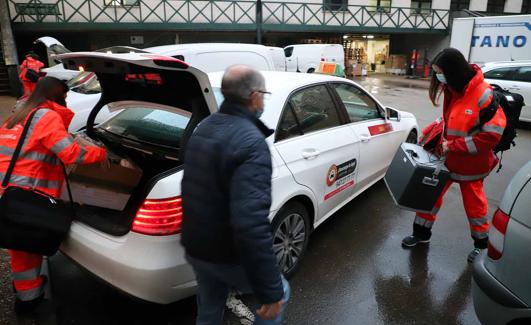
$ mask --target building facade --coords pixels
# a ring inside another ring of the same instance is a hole
[[[1,0],[7,3],[20,58],[28,50],[38,50],[32,41],[41,36],[54,36],[72,50],[92,50],[117,45],[124,45],[142,48],[166,44],[200,42],[243,42],[282,46],[298,43],[342,43],[351,50],[350,56],[359,56],[359,51],[363,51],[365,63],[374,64],[392,54],[410,55],[415,51],[428,60],[438,51],[448,45],[452,19],[469,15],[489,15],[530,13],[531,0],[291,0],[287,1],[273,0],[256,1],[252,0],[229,1],[181,0]]]

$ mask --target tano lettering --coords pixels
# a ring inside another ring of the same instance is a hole
[[[507,48],[511,45],[517,48],[521,48],[525,46],[527,42],[527,37],[523,35],[514,36],[511,40],[511,35],[506,35],[492,36],[486,35],[488,36],[472,36],[472,47],[495,47],[499,48],[500,47]]]

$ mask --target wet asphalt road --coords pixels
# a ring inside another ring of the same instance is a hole
[[[410,233],[414,214],[395,207],[383,182],[379,182],[347,205],[321,226],[312,234],[306,255],[299,271],[291,280],[292,296],[286,315],[285,324],[479,324],[474,312],[470,293],[471,270],[465,259],[472,245],[458,187],[454,186],[449,191],[435,227],[431,243],[421,249],[407,250],[400,247],[401,238]],[[192,324],[195,316],[195,303],[193,298],[166,306],[151,305],[135,301],[100,283],[61,255],[53,257],[50,264],[54,300],[41,308],[38,315],[20,321],[10,312],[11,296],[6,266],[6,255],[1,255],[0,270],[3,274],[0,289],[0,324],[149,324]],[[440,116],[440,109],[433,108],[428,100],[425,84],[373,78],[358,81],[380,99],[383,103],[415,114],[421,127]],[[520,130],[518,146],[505,154],[502,171],[489,177],[485,183],[491,216],[513,174],[531,157],[531,126]],[[241,324],[240,320],[227,312],[226,324]],[[244,302],[252,306],[253,300],[244,296]]]

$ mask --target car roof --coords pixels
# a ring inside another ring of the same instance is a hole
[[[492,67],[509,66],[524,66],[531,65],[531,60],[520,60],[516,61],[499,61],[487,62],[483,64],[483,67],[488,67],[488,68]]]
[[[322,74],[312,74],[291,72],[273,71],[261,71],[261,74],[265,77],[267,90],[273,93],[281,91],[283,92],[287,90],[290,91],[310,84],[335,81],[352,83],[348,79]],[[224,72],[213,72],[208,74],[212,87],[218,88],[221,87],[221,80]]]
[[[265,46],[257,44],[235,43],[189,43],[187,44],[181,44],[167,45],[147,48],[143,49],[157,54],[163,54],[172,53],[176,51],[199,51],[203,50],[218,51],[222,50],[225,51],[251,51],[264,50],[267,48]]]

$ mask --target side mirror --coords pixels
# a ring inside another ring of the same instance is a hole
[[[386,107],[386,119],[394,119],[392,120],[400,121],[401,119],[400,111],[399,111],[396,109],[390,107]]]

